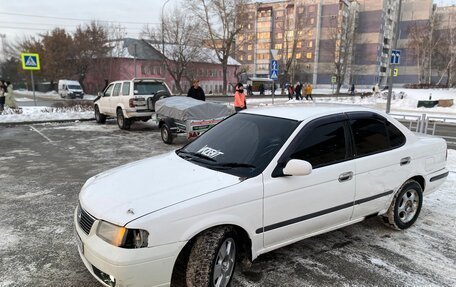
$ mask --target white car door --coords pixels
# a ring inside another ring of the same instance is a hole
[[[401,147],[405,144],[405,136],[391,123],[379,115],[371,112],[355,112],[348,113],[350,125],[353,134],[356,170],[356,192],[353,219],[375,214],[379,211],[387,209],[391,200],[393,194],[406,180],[410,173],[410,169],[411,158],[406,149]]]
[[[121,87],[122,83],[115,83],[115,85],[111,96],[109,100],[110,113],[113,115],[116,115],[116,111],[117,107],[120,103],[121,99],[119,96],[120,96]]]
[[[101,113],[107,115],[112,115],[110,111],[110,99],[114,86],[114,84],[112,84],[108,86],[103,93],[102,97],[97,101],[97,104]]]
[[[352,213],[355,190],[355,181],[353,177],[355,167],[349,143],[349,132],[345,115],[340,114],[315,120],[307,124],[291,143],[279,159],[279,163],[272,174],[265,170],[264,177],[264,227],[255,232],[264,234],[264,248],[274,248],[303,238],[315,233],[347,223]],[[302,159],[311,163],[313,167],[311,174],[304,176],[283,176],[281,172],[288,159]]]

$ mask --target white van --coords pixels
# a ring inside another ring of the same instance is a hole
[[[58,92],[62,99],[68,97],[72,98],[76,98],[78,97],[82,99],[84,95],[84,92],[79,82],[78,81],[70,80],[59,80],[58,85]]]

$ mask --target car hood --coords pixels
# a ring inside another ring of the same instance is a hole
[[[217,190],[239,183],[239,177],[216,171],[192,163],[180,158],[174,151],[169,153],[135,162],[106,171],[89,179],[82,188],[79,198],[82,207],[94,217],[122,226],[135,219],[144,215]]]

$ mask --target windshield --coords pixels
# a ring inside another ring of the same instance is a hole
[[[206,167],[212,169],[232,174],[241,177],[252,177],[260,174],[272,159],[298,125],[299,121],[272,117],[239,113],[232,116],[223,121],[202,135],[194,141],[185,146],[176,152],[180,157]]]
[[[135,83],[134,84],[134,94],[137,95],[150,95],[155,94],[159,91],[164,91],[168,92],[168,90],[166,86],[162,83],[158,82],[137,82]]]
[[[68,88],[71,89],[80,89],[82,88],[78,85],[68,85]]]

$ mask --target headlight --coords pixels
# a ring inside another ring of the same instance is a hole
[[[147,247],[148,243],[148,232],[144,230],[138,229],[128,229],[124,227],[118,226],[104,221],[100,221],[96,233],[100,238],[113,245],[118,247],[131,249],[138,248]]]

